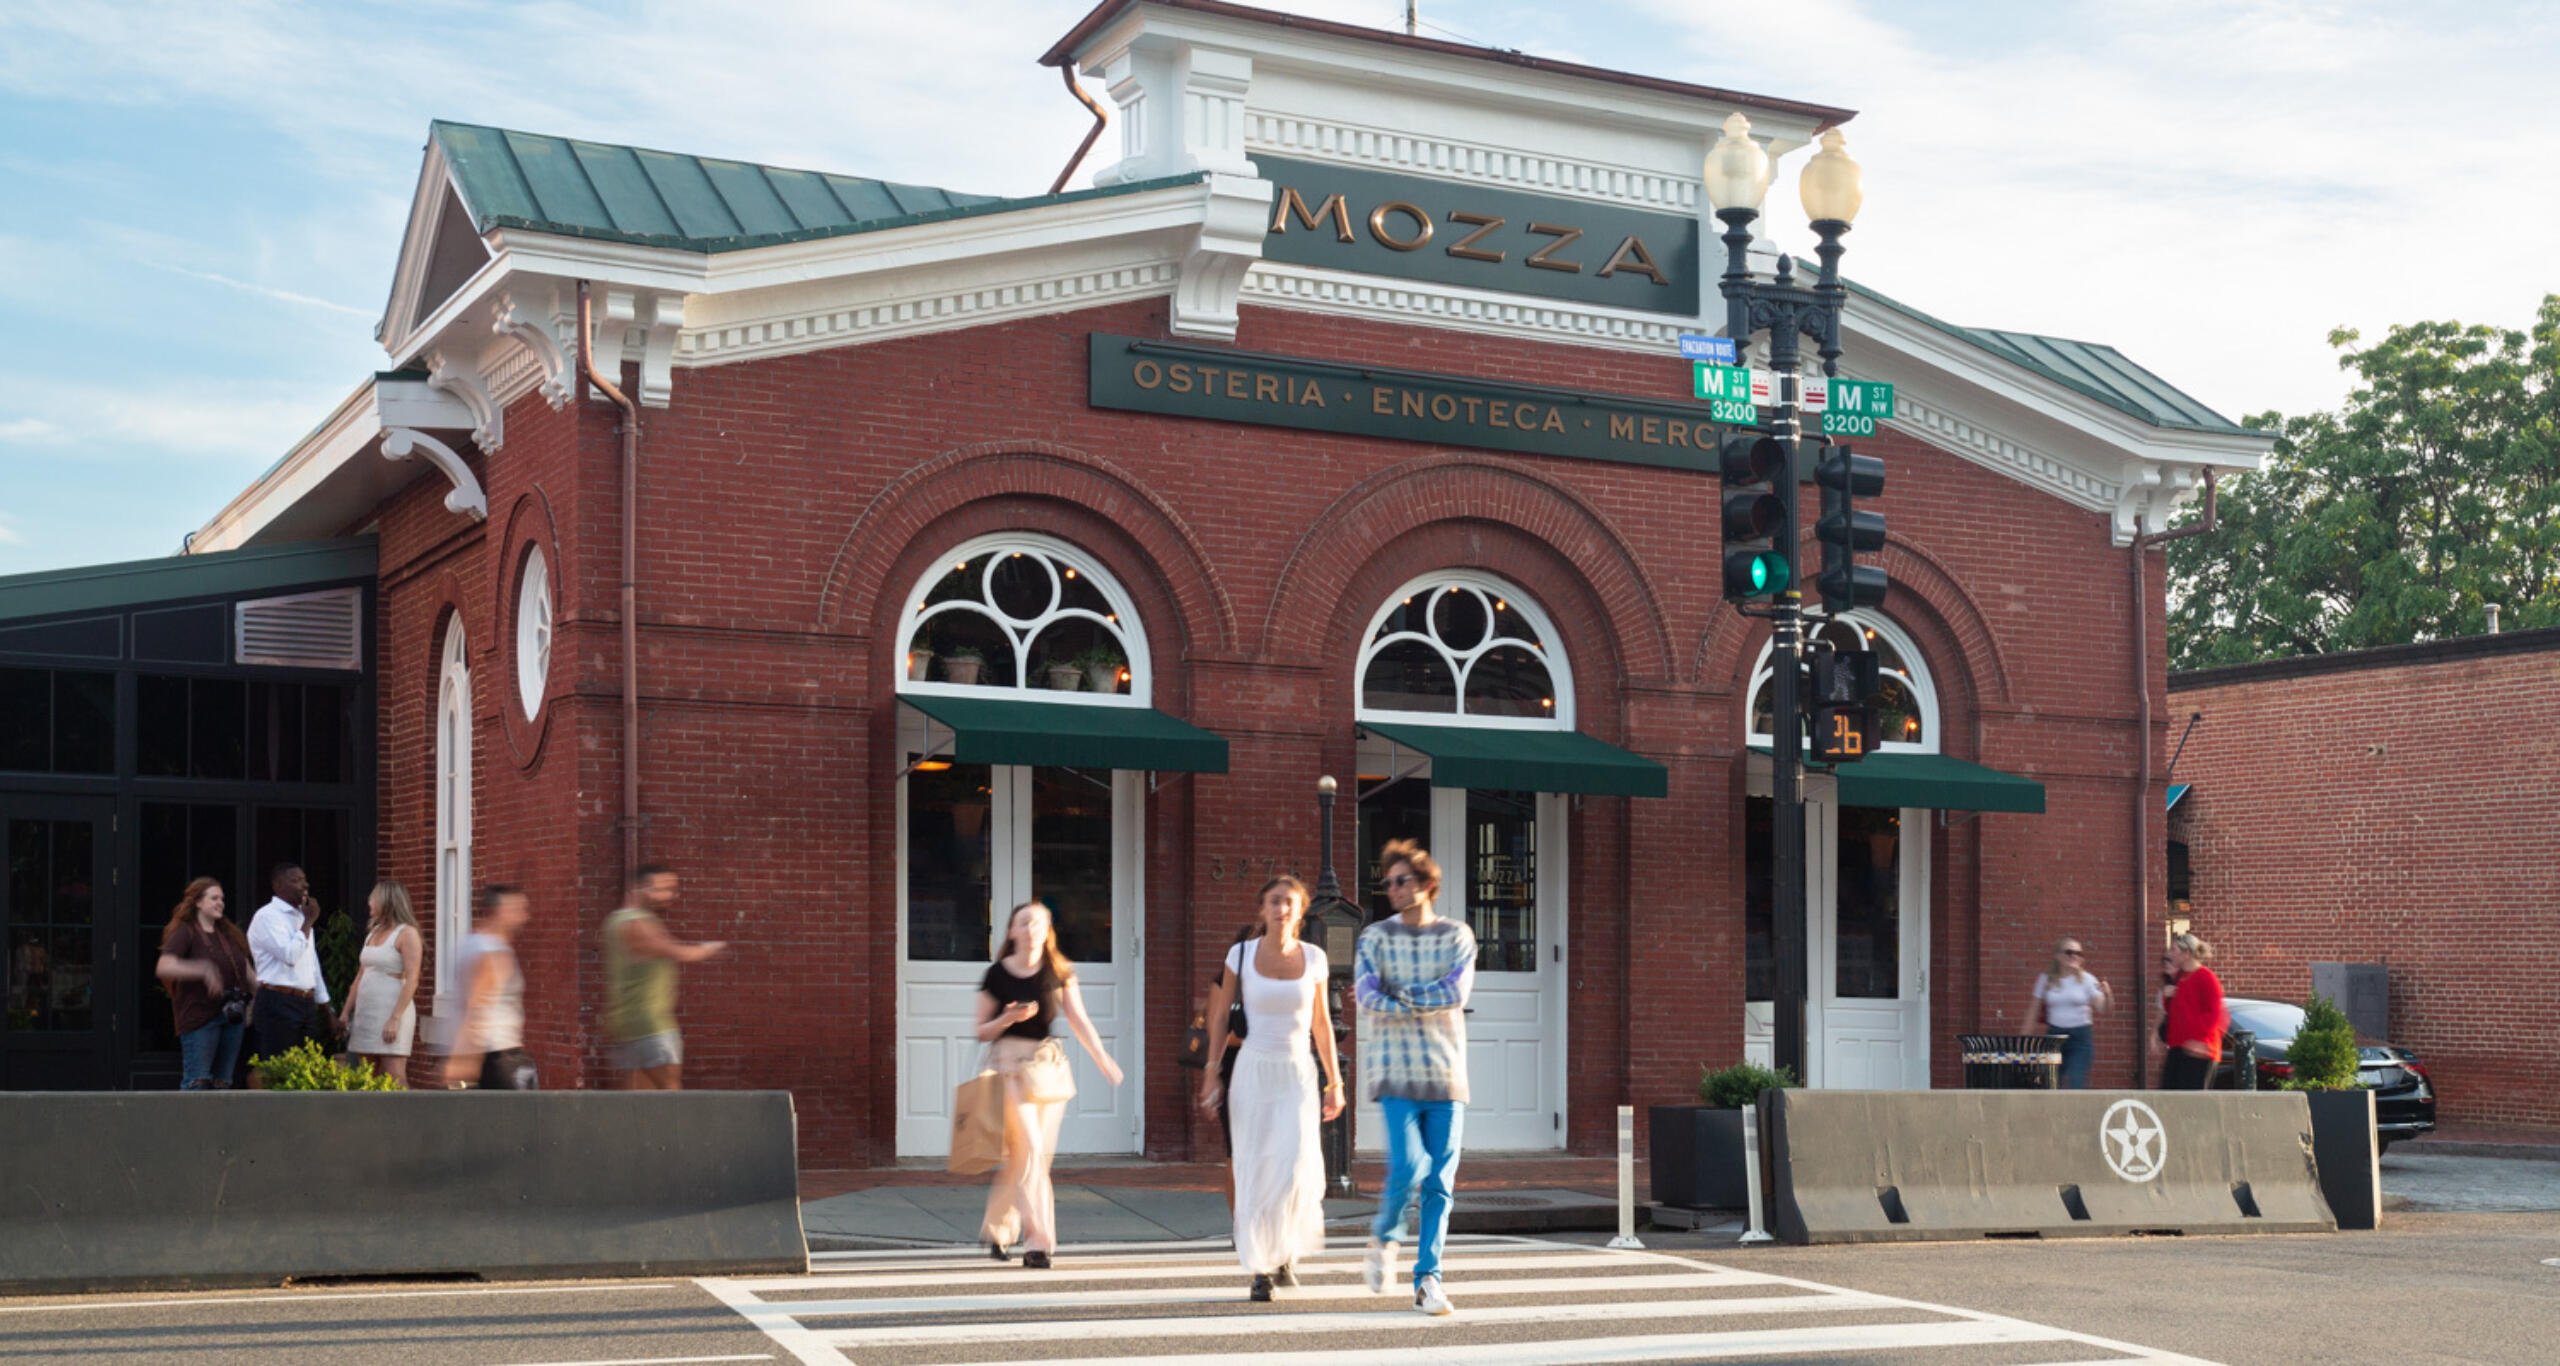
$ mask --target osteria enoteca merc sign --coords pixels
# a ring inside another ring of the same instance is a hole
[[[1701,406],[1566,389],[1511,385],[1454,375],[1417,372],[1097,333],[1090,336],[1089,403],[1094,407],[1469,447],[1705,471],[1715,469],[1720,429]]]
[[[1695,317],[1700,303],[1700,231],[1696,218],[1573,199],[1259,154],[1252,159],[1275,190],[1262,253],[1266,260]]]

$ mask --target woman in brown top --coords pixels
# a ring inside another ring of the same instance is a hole
[[[181,1052],[182,1086],[186,1089],[227,1089],[241,1048],[249,994],[253,986],[251,955],[244,932],[226,916],[224,890],[216,879],[201,876],[189,884],[164,930],[155,974],[171,997]]]

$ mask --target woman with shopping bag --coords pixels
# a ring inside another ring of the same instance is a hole
[[[1002,1090],[1003,1161],[992,1182],[981,1233],[996,1260],[1007,1260],[1006,1246],[1020,1240],[1025,1268],[1049,1268],[1056,1246],[1054,1194],[1049,1175],[1066,1106],[1076,1092],[1063,1046],[1050,1032],[1060,1014],[1108,1083],[1118,1086],[1123,1075],[1102,1045],[1082,1003],[1073,967],[1058,947],[1050,908],[1035,899],[1015,907],[1008,922],[1003,951],[985,974],[978,1002],[976,1036],[988,1045],[987,1064]],[[971,1085],[986,1085],[984,1075]]]

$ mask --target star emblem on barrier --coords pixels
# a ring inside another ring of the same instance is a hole
[[[2125,1180],[2144,1183],[2158,1176],[2166,1160],[2166,1127],[2154,1110],[2140,1100],[2124,1099],[2112,1104],[2100,1121],[2101,1150],[2112,1170]]]

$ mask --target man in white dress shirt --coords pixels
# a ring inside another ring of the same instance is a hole
[[[314,929],[323,909],[310,893],[306,871],[294,864],[280,864],[271,875],[273,898],[255,913],[247,933],[257,983],[248,1043],[243,1057],[277,1056],[308,1038],[320,1038],[325,1048],[335,1029],[328,990],[322,976]]]

